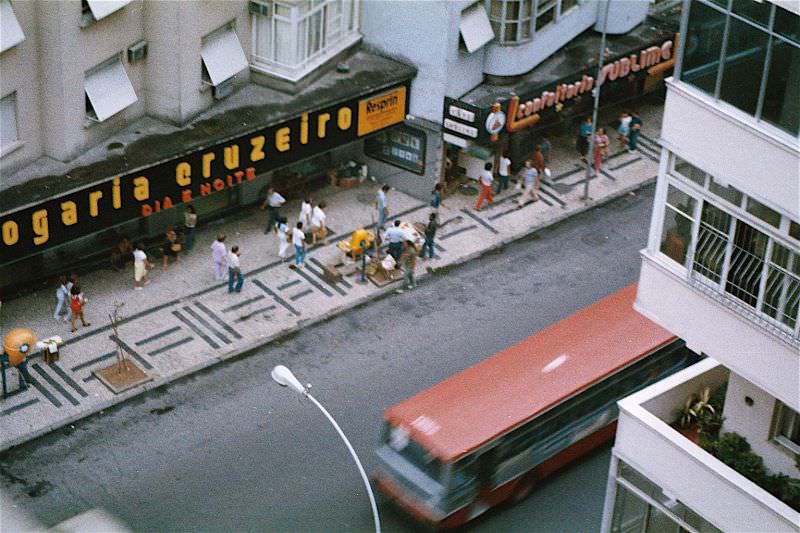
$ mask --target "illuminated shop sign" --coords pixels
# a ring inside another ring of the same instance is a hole
[[[172,159],[156,165],[123,175],[2,215],[0,225],[3,263],[8,263],[31,254],[131,220],[164,210],[254,179],[259,174],[334,148],[403,121],[407,111],[407,86],[403,85],[314,111]]]

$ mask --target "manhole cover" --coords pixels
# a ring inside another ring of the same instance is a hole
[[[124,144],[120,142],[113,142],[107,145],[107,150],[113,150],[120,149],[124,148]]]
[[[600,233],[591,233],[584,235],[581,239],[584,243],[595,246],[600,246],[606,244],[608,241],[608,236]]]

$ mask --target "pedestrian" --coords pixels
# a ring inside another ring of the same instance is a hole
[[[214,242],[211,246],[213,263],[214,263],[214,277],[216,281],[223,281],[225,278],[227,263],[226,259],[227,255],[227,250],[224,242],[226,238],[225,234],[220,233]]]
[[[630,124],[632,120],[632,116],[627,112],[622,112],[620,116],[620,123],[617,129],[618,136],[618,140],[620,145],[620,149],[625,148],[629,140]]]
[[[76,319],[80,318],[83,327],[89,327],[91,324],[85,321],[83,307],[88,301],[83,295],[79,285],[75,284],[70,288],[70,308],[72,313],[70,318],[71,332],[77,331],[75,325]]]
[[[416,287],[414,276],[414,272],[416,265],[417,252],[413,241],[407,240],[403,246],[403,252],[401,258],[401,263],[403,267],[404,284],[406,289],[410,290]]]
[[[147,270],[155,266],[148,260],[147,255],[141,243],[137,243],[133,246],[134,270],[134,290],[141,290],[143,286],[148,284],[151,282],[147,278]]]
[[[387,195],[390,190],[389,185],[383,185],[377,193],[376,202],[376,207],[378,214],[378,221],[377,230],[382,230],[386,222],[389,212],[387,200]]]
[[[305,253],[306,253],[304,241],[306,236],[302,230],[303,226],[303,222],[297,222],[296,226],[293,230],[292,235],[292,239],[295,249],[295,263],[296,267],[304,267]]]
[[[541,152],[543,156],[544,160],[544,166],[547,167],[551,164],[550,163],[551,143],[549,141],[546,137],[541,137],[538,144],[541,148]]]
[[[239,260],[240,253],[238,245],[233,245],[227,257],[228,269],[228,293],[237,292],[241,292],[244,279],[240,266],[240,258]]]
[[[630,132],[628,144],[628,152],[632,152],[636,151],[637,147],[638,139],[643,122],[639,115],[639,113],[635,111],[631,113]]]
[[[326,224],[326,215],[324,211],[326,207],[326,203],[322,200],[319,204],[313,207],[311,221],[312,245],[315,245],[318,239],[322,240],[322,245],[326,244],[327,231]]]
[[[309,227],[311,224],[311,218],[313,209],[312,206],[312,201],[309,195],[306,195],[304,199],[301,204],[300,212],[298,218],[299,221],[303,222],[304,226]]]
[[[475,210],[480,211],[483,200],[488,200],[488,204],[491,205],[493,201],[492,192],[492,184],[494,180],[492,172],[492,163],[488,162],[484,164],[484,169],[481,173],[479,179],[482,189],[475,206]]]
[[[191,251],[194,245],[195,239],[195,230],[198,218],[196,212],[196,210],[193,205],[187,205],[184,212],[184,226],[186,250]]]
[[[434,213],[438,213],[439,208],[443,206],[442,199],[442,195],[443,187],[441,183],[436,183],[431,193],[431,199],[430,204]]]
[[[428,258],[434,258],[434,239],[438,227],[437,214],[432,212],[429,216],[429,221],[425,228],[424,234],[425,238],[425,241],[422,248],[422,258],[424,259],[427,251]]]
[[[133,249],[130,241],[127,236],[121,235],[112,250],[111,255],[111,266],[114,271],[118,271],[125,266],[125,264],[131,256]]]
[[[534,149],[534,153],[532,157],[532,161],[533,165],[537,172],[537,178],[540,179],[544,175],[546,166],[545,165],[545,159],[541,149],[541,145],[536,145]],[[537,182],[537,190],[538,188],[538,180]]]
[[[607,155],[607,150],[609,143],[609,138],[605,133],[604,128],[598,128],[594,140],[594,147],[593,151],[595,175],[600,175],[602,161]]]
[[[402,246],[406,238],[405,233],[400,227],[400,220],[395,220],[393,226],[385,232],[385,237],[388,242],[388,252],[398,263],[402,254]]]
[[[66,275],[60,275],[58,279],[58,284],[55,295],[56,297],[56,305],[54,311],[53,317],[56,321],[61,320],[65,322],[69,321],[71,317],[71,310],[69,305],[67,304],[70,294]]]
[[[580,125],[576,143],[576,147],[582,159],[586,158],[588,152],[589,142],[592,132],[592,119],[590,116],[586,116]]]
[[[277,192],[272,186],[267,189],[267,196],[265,200],[262,204],[261,209],[268,209],[268,218],[266,227],[263,234],[267,234],[271,231],[276,231],[276,223],[279,216],[280,216],[279,209],[285,202],[285,198]]]
[[[495,193],[499,195],[503,190],[507,190],[510,176],[511,161],[508,157],[508,153],[504,151],[499,160],[498,177],[499,177]]]
[[[524,190],[518,200],[518,208],[522,208],[529,197],[535,202],[538,200],[537,190],[538,172],[534,166],[532,159],[526,160],[523,168],[520,172]]]
[[[171,226],[167,226],[165,233],[165,239],[161,247],[162,255],[162,266],[165,271],[168,267],[170,257],[176,262],[179,262],[179,254],[182,250],[182,246],[178,239],[177,234]]]
[[[289,229],[286,217],[280,217],[278,221],[277,231],[278,233],[279,246],[278,255],[282,262],[284,260],[288,257],[289,241]]]

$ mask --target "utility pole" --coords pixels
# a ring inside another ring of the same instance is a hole
[[[586,160],[586,174],[584,184],[584,191],[583,198],[586,206],[590,203],[589,192],[589,183],[593,173],[592,165],[594,153],[594,140],[597,127],[597,118],[599,105],[601,73],[605,58],[606,38],[610,0],[605,0],[605,5],[602,34],[596,75],[595,80],[595,86],[593,91],[594,99],[592,121],[592,127],[589,141],[588,152]]]

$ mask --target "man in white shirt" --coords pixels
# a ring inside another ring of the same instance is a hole
[[[376,202],[376,206],[378,213],[378,222],[377,227],[378,231],[382,230],[389,212],[387,201],[387,194],[390,190],[389,185],[383,185],[377,193]]]
[[[133,259],[134,257],[134,290],[142,290],[142,285],[146,285],[150,282],[147,278],[147,268],[152,268],[153,264],[148,261],[146,253],[143,251],[143,247],[140,243],[134,244]]]
[[[483,200],[488,200],[488,204],[493,203],[492,188],[492,184],[494,180],[492,170],[493,166],[491,162],[487,162],[484,167],[484,171],[481,172],[479,180],[482,187],[482,190],[476,203],[475,210],[480,211]]]
[[[510,176],[511,162],[506,151],[504,152],[499,161],[498,175],[499,177],[495,194],[499,194],[503,190],[507,190]]]
[[[237,292],[241,292],[244,279],[241,271],[239,258],[240,254],[239,247],[234,245],[227,257],[228,265],[228,293]],[[234,280],[236,281],[234,286]]]
[[[313,208],[311,218],[312,245],[316,244],[318,237],[322,240],[323,245],[326,244],[327,229],[326,228],[326,216],[324,209],[327,204],[323,201]]]
[[[395,260],[399,262],[402,252],[403,243],[406,239],[405,232],[400,227],[400,220],[395,220],[393,226],[385,232],[385,238],[388,243],[388,252]]]
[[[268,209],[268,221],[264,233],[267,234],[271,231],[276,231],[276,222],[280,215],[279,213],[279,209],[285,202],[284,197],[275,191],[273,187],[269,187],[267,190],[267,196],[260,209]]]
[[[292,231],[292,239],[295,249],[295,267],[304,267],[305,251],[305,244],[304,246],[305,235],[302,230],[303,226],[303,222],[298,222],[296,226]]]

